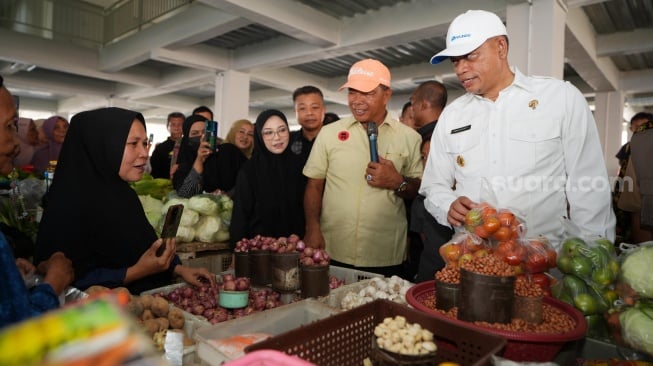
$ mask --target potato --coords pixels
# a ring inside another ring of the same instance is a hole
[[[176,329],[181,329],[184,327],[185,321],[184,315],[181,309],[175,308],[171,308],[168,314],[168,318],[169,322],[171,328]]]
[[[155,297],[152,304],[151,309],[153,314],[157,317],[166,317],[169,311],[170,306],[167,300],[161,297]]]
[[[143,305],[144,309],[151,309],[151,308],[154,298],[152,295],[148,294],[144,295],[143,294],[140,298]]]
[[[127,309],[129,313],[130,313],[136,317],[141,317],[144,311],[144,308],[139,298],[138,297],[134,297],[127,305]]]
[[[148,319],[143,322],[143,326],[150,336],[152,336],[160,330],[160,325],[158,321],[154,319]]]
[[[163,330],[167,330],[169,327],[169,320],[165,317],[160,317],[155,319],[159,324],[159,331]]]
[[[84,292],[90,296],[96,294],[108,291],[110,291],[110,289],[106,287],[98,285],[93,285],[86,289]]]
[[[144,321],[150,320],[155,318],[155,317],[151,310],[149,309],[145,310],[144,310],[141,316],[141,319]]]

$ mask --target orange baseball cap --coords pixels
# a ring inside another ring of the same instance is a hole
[[[379,61],[374,59],[366,59],[357,62],[351,66],[348,76],[347,82],[340,87],[339,91],[345,88],[351,88],[366,93],[371,91],[379,85],[383,85],[390,87],[391,78],[389,69]]]

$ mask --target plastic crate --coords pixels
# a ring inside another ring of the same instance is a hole
[[[482,328],[472,323],[451,318],[425,305],[424,301],[426,297],[435,291],[435,281],[427,281],[414,286],[407,292],[406,296],[408,303],[418,310],[435,317],[449,320],[457,324],[473,329],[481,329],[506,339],[507,343],[501,357],[514,361],[525,362],[545,362],[553,360],[565,344],[584,338],[587,330],[587,323],[583,315],[572,306],[548,296],[544,297],[544,303],[555,307],[571,316],[576,322],[576,328],[564,334],[540,334],[511,331],[491,328]]]
[[[295,356],[290,356],[278,351],[272,350],[260,350],[248,354],[236,360],[224,363],[223,366],[316,366]]]
[[[197,354],[200,359],[210,365],[217,365],[232,360],[209,343],[212,340],[227,338],[235,335],[249,333],[262,333],[276,335],[313,322],[338,313],[338,311],[313,299],[308,299],[256,313],[243,317],[212,325],[204,326],[195,332],[194,339],[198,341]]]
[[[352,269],[331,265],[329,267],[329,274],[334,276],[340,280],[345,280],[346,285],[352,284],[363,280],[370,279],[374,277],[379,277],[383,278],[384,276],[380,274]]]
[[[490,365],[491,356],[501,350],[507,341],[501,337],[484,331],[461,326],[453,322],[433,317],[404,305],[385,300],[375,300],[375,301],[262,341],[249,346],[244,350],[248,353],[259,350],[268,349],[278,350],[290,355],[294,355],[320,366],[360,366],[370,353],[374,328],[387,317],[404,316],[410,323],[416,323],[433,332],[437,346],[437,363],[449,361],[463,365]]]

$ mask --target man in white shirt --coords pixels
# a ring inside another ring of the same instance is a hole
[[[508,40],[505,26],[495,14],[479,10],[470,10],[454,19],[447,32],[447,48],[432,57],[431,63],[435,64],[449,58],[460,81],[467,92],[445,108],[435,129],[428,160],[419,193],[426,196],[425,207],[443,225],[461,226],[467,212],[481,202],[495,197],[497,207],[513,209],[525,219],[528,229],[527,237],[546,236],[557,246],[563,236],[562,217],[568,217],[587,235],[600,235],[614,241],[615,220],[611,207],[610,186],[594,119],[582,94],[570,83],[546,77],[528,77],[508,65]]]

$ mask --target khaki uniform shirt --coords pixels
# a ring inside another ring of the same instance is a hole
[[[374,267],[396,265],[403,261],[406,251],[407,224],[404,201],[392,190],[375,188],[368,185],[365,179],[365,171],[370,159],[369,140],[365,129],[361,123],[350,117],[324,126],[316,138],[308,160],[303,172],[307,177],[317,179],[326,179],[321,216],[321,229],[325,239],[327,251],[334,260],[360,267]],[[407,177],[420,178],[422,173],[420,150],[421,137],[417,132],[394,119],[387,117],[379,127],[378,146],[378,156],[391,160],[399,173]]]

